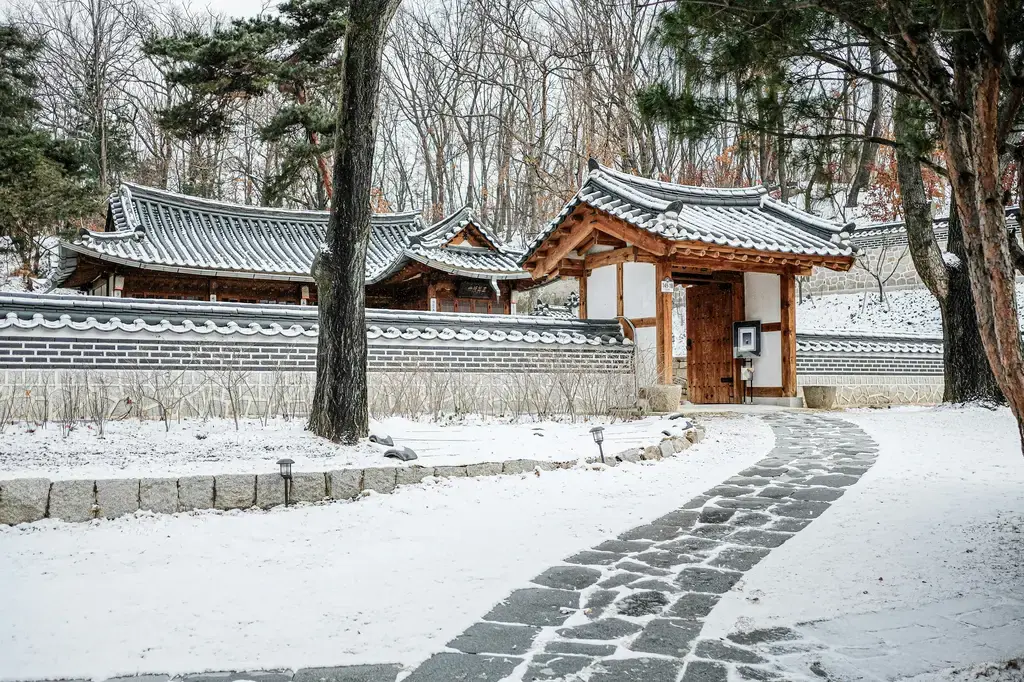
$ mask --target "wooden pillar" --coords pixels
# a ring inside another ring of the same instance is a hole
[[[624,264],[620,262],[616,264],[616,273],[617,311],[616,315],[623,318],[624,314]]]
[[[655,291],[656,299],[656,345],[657,367],[659,382],[663,384],[669,384],[673,383],[672,350],[672,292],[662,293],[661,284],[664,279],[671,279],[671,265],[665,261],[659,261],[656,265]]]
[[[584,269],[582,276],[578,278],[579,290],[579,302],[578,317],[581,319],[587,319],[587,280],[590,273]]]
[[[791,273],[780,275],[781,348],[782,376],[782,396],[787,397],[797,397],[796,347],[796,284],[795,275]]]
[[[740,322],[746,320],[745,307],[745,288],[743,276],[741,273],[738,280],[732,283],[732,316],[733,322]],[[737,403],[744,403],[745,384],[741,378],[744,361],[741,359],[734,359],[733,366],[733,383],[734,391],[733,400]]]

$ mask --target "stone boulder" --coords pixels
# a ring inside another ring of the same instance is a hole
[[[190,511],[200,509],[211,509],[214,505],[214,478],[210,476],[191,476],[178,478],[178,511]]]
[[[370,490],[375,492],[384,494],[392,492],[396,486],[397,475],[395,467],[383,467],[379,468],[370,468],[364,469],[363,474],[362,490]]]
[[[275,506],[281,505],[285,503],[285,479],[282,478],[278,472],[271,474],[261,474],[256,476],[256,506],[266,509]]]
[[[137,479],[110,479],[96,481],[96,501],[98,509],[97,516],[112,519],[139,511],[140,481]]]
[[[0,481],[0,524],[15,524],[33,522],[44,518],[46,514],[50,485],[50,480],[41,478],[29,478]]]
[[[837,398],[837,386],[803,386],[803,394],[805,403],[808,408],[817,409],[832,409],[836,406]]]
[[[354,498],[360,493],[363,473],[362,469],[345,469],[332,471],[328,473],[330,480],[330,498],[336,500],[349,500]]]
[[[91,480],[67,480],[53,482],[50,488],[48,517],[57,519],[67,522],[84,522],[94,518],[96,502],[95,483]]]
[[[176,513],[179,509],[178,480],[173,478],[149,478],[140,480],[139,505],[141,510],[150,511],[156,513]],[[211,482],[211,504],[212,502],[212,480]]]
[[[396,484],[400,485],[415,484],[430,476],[434,475],[434,467],[426,467],[418,466],[404,467],[396,469]]]
[[[255,505],[256,475],[234,474],[215,477],[215,494],[214,505],[216,509],[224,510],[239,509],[246,509]]]
[[[647,386],[645,392],[649,405],[651,411],[663,413],[668,412],[676,412],[679,408],[682,397],[682,386],[672,384],[670,385],[663,385]]]
[[[327,496],[327,489],[326,474],[319,472],[302,472],[293,474],[291,497],[292,501],[301,502],[318,502],[324,500]]]

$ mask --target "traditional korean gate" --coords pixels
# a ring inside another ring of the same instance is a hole
[[[729,403],[734,401],[732,333],[733,313],[732,285],[727,283],[688,286],[686,293],[687,363],[688,397],[692,403]]]

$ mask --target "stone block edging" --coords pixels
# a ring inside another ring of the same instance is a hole
[[[209,509],[227,510],[257,507],[267,509],[284,503],[284,485],[278,472],[262,474],[228,474],[213,476],[194,475],[181,477],[51,481],[44,478],[0,480],[0,525],[13,525],[51,518],[69,522],[84,522],[99,518],[111,519],[141,510],[156,513],[170,513]],[[430,476],[441,478],[511,475],[571,468],[577,464],[577,459],[555,461],[516,459],[503,462],[489,462],[460,465],[389,467],[372,467],[315,472],[295,472],[292,483],[291,501],[312,503],[327,500],[352,500],[367,492],[386,494],[393,492],[397,486],[415,484]],[[698,425],[677,436],[667,437],[657,444],[629,449],[606,456],[604,464],[614,466],[621,462],[657,461],[683,451],[704,438],[704,429]],[[594,465],[600,457],[588,457],[585,461]]]

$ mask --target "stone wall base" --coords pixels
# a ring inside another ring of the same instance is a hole
[[[798,385],[801,395],[808,399],[802,388],[812,386],[835,387],[835,397],[832,406],[837,408],[848,407],[881,406],[909,404],[935,404],[942,401],[944,385],[942,376],[896,376],[874,375],[798,375]],[[807,404],[817,401],[812,398]]]

